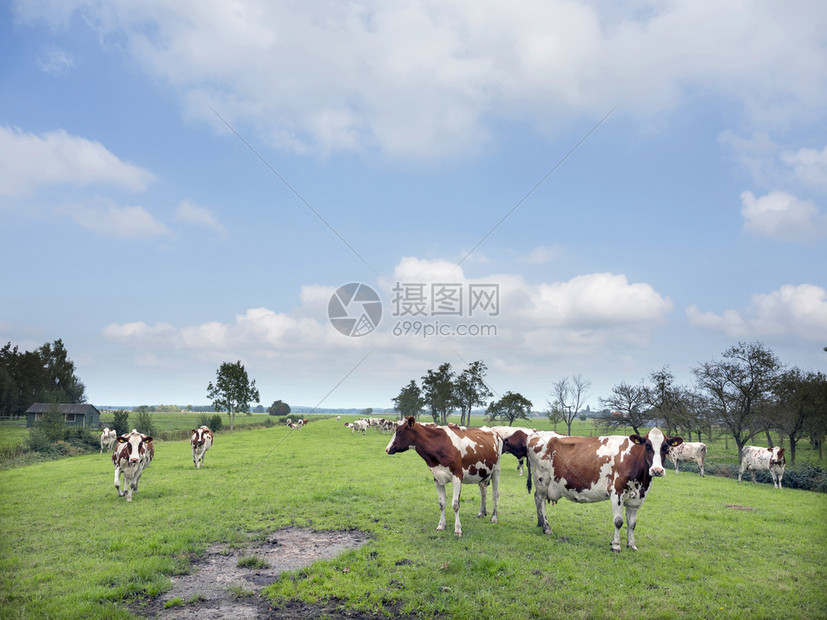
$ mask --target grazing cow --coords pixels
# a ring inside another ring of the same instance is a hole
[[[529,475],[527,485],[529,492],[534,481],[538,524],[547,535],[552,533],[545,511],[545,503],[549,501],[554,503],[562,497],[580,503],[587,503],[610,500],[615,528],[611,547],[613,552],[620,552],[620,530],[623,524],[623,507],[626,506],[627,546],[636,551],[634,532],[638,511],[647,495],[653,476],[664,476],[663,464],[668,448],[683,443],[680,437],[666,437],[658,428],[652,428],[647,435],[587,437],[567,437],[548,432],[535,432],[528,436],[527,451]]]
[[[741,483],[743,471],[747,468],[751,473],[753,482],[756,483],[755,470],[768,470],[773,480],[774,487],[779,489],[783,487],[781,484],[785,469],[785,449],[780,447],[768,448],[749,446],[743,446],[738,482]]]
[[[197,469],[203,464],[205,453],[211,446],[213,442],[213,434],[207,426],[202,425],[197,429],[193,429],[191,439],[193,461]]]
[[[517,470],[522,476],[523,472],[523,465],[526,454],[526,441],[529,433],[533,432],[533,429],[528,429],[519,427],[501,426],[495,426],[490,429],[499,435],[503,440],[503,453],[509,453],[515,456],[518,460]]]
[[[341,420],[341,416],[340,415],[336,417],[336,421],[340,421]]]
[[[675,466],[675,472],[679,474],[678,465],[679,461],[693,461],[700,467],[700,476],[704,478],[704,465],[707,449],[705,443],[695,442],[685,442],[669,449],[667,456]]]
[[[493,494],[493,511],[491,522],[497,524],[497,506],[499,494],[500,456],[502,452],[502,440],[499,435],[489,430],[451,425],[443,427],[419,424],[413,416],[397,424],[395,434],[384,451],[390,455],[413,448],[425,461],[432,473],[437,490],[440,509],[440,519],[436,530],[443,531],[446,525],[446,483],[452,483],[452,505],[455,515],[454,535],[461,536],[462,532],[459,514],[461,488],[462,484],[478,484],[481,495],[481,505],[478,519],[486,515],[486,502],[487,486],[491,482]]]
[[[351,423],[345,423],[344,426],[351,429],[352,435],[355,432],[365,435],[368,427],[367,423],[363,420],[357,420]]]
[[[132,492],[138,490],[138,483],[144,469],[149,466],[154,456],[154,448],[151,437],[143,434],[134,429],[130,433],[119,436],[116,440],[118,444],[112,454],[112,458],[115,470],[114,484],[120,498],[126,495],[128,503],[132,501]],[[121,491],[120,479],[122,473],[125,491]]]
[[[106,427],[101,431],[100,442],[101,450],[99,454],[103,452],[105,448],[108,451],[113,449],[117,437],[117,433],[114,429],[110,429]]]

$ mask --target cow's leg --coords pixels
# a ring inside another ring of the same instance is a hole
[[[524,459],[520,458],[519,460],[518,458],[518,462],[517,471],[518,469],[520,475],[523,475],[523,473]]]
[[[462,537],[461,523],[459,515],[462,480],[455,476],[452,480],[452,492],[453,497],[452,501],[452,505],[455,515],[455,535]]]
[[[480,510],[476,518],[481,518],[487,514],[486,505],[486,501],[488,482],[485,481],[478,484],[480,491],[481,497],[481,501]]]
[[[782,487],[783,470],[778,473],[778,488],[781,489]]]
[[[446,494],[445,485],[440,483],[435,480],[435,484],[437,489],[440,512],[440,519],[436,530],[441,531],[445,529],[446,523],[446,518],[445,514],[446,506]]]
[[[626,506],[626,513],[627,537],[627,547],[636,551],[637,549],[634,538],[634,532],[636,525],[636,521],[638,508],[634,508],[630,506]]]
[[[499,494],[499,480],[500,468],[498,463],[495,469],[492,479],[493,512],[491,520],[492,523],[497,523],[497,510]]]
[[[535,491],[535,501],[537,512],[538,521],[537,525],[542,528],[544,533],[547,535],[552,535],[552,530],[546,516],[546,502],[547,496],[537,488]]]
[[[115,469],[114,485],[119,497],[123,497],[125,493],[121,491],[120,480],[121,476],[121,472],[120,468],[116,466]]]
[[[751,474],[753,483],[756,484],[757,484],[755,472],[756,470],[753,468],[749,468],[749,470]]]
[[[614,534],[611,546],[611,550],[618,553],[621,551],[620,542],[620,533],[623,523],[623,507],[618,496],[613,492],[610,497],[612,509],[614,529]]]
[[[737,481],[740,483],[742,480],[742,475],[745,469],[745,464],[742,462],[740,466],[740,468]]]
[[[701,458],[697,461],[697,463],[700,469],[700,476],[704,478],[704,460],[705,459]]]

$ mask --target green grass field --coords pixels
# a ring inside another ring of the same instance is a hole
[[[265,591],[275,605],[294,599],[310,602],[333,599],[349,609],[382,614],[392,610],[429,617],[474,618],[598,617],[603,618],[827,618],[827,495],[718,478],[670,471],[657,481],[640,512],[636,532],[638,552],[610,553],[611,513],[608,503],[581,505],[563,501],[547,508],[554,535],[545,537],[537,527],[534,503],[511,455],[504,455],[498,524],[476,519],[480,495],[475,484],[463,487],[461,514],[464,536],[457,540],[451,530],[436,532],[438,505],[431,474],[415,451],[389,456],[383,452],[390,437],[373,432],[357,437],[332,418],[292,433],[283,426],[217,435],[201,471],[193,468],[188,441],[157,442],[155,462],[146,470],[131,505],[116,495],[109,455],[88,455],[0,470],[0,518],[4,533],[0,556],[0,618],[132,618],[126,604],[161,593],[170,587],[170,576],[187,572],[193,560],[213,542],[243,542],[289,525],[326,529],[356,528],[372,537],[365,546],[282,577]]]

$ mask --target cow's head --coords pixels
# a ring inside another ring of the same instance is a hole
[[[398,452],[402,452],[407,450],[415,445],[415,437],[413,429],[416,422],[414,417],[410,417],[398,423],[395,434],[384,451],[388,454],[393,454]]]
[[[772,454],[770,460],[770,465],[785,465],[785,448],[776,447],[771,450]]]
[[[192,437],[190,438],[190,442],[193,446],[200,447],[204,445],[204,442],[207,436],[207,432],[209,429],[205,426],[200,426],[197,428],[192,429]]]
[[[119,436],[116,442],[126,444],[128,459],[129,463],[138,463],[143,455],[147,450],[147,442],[152,442],[152,437],[133,430],[131,433]]]
[[[657,427],[651,429],[647,435],[642,437],[636,434],[630,435],[630,439],[633,443],[645,446],[644,456],[646,465],[649,469],[650,476],[661,476],[665,475],[663,464],[669,449],[677,446],[683,443],[683,439],[677,436],[669,438],[664,435]]]
[[[503,438],[503,453],[509,453],[520,459],[525,458],[527,454],[527,441],[528,435],[525,431],[519,430],[511,434],[510,436]]]

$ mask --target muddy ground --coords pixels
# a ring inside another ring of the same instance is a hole
[[[225,619],[238,620],[266,618],[277,619],[298,618],[371,619],[375,616],[346,611],[335,599],[312,605],[292,600],[283,607],[273,608],[261,595],[261,589],[277,580],[281,572],[294,570],[308,566],[317,560],[330,559],[346,549],[358,548],[368,540],[368,535],[358,531],[316,531],[298,528],[275,531],[263,542],[240,548],[219,544],[211,546],[202,557],[194,562],[191,574],[173,577],[171,590],[155,599],[131,606],[132,611],[144,617],[183,620]],[[238,567],[239,558],[259,557],[262,565],[256,568]],[[167,607],[170,600],[176,604]]]

